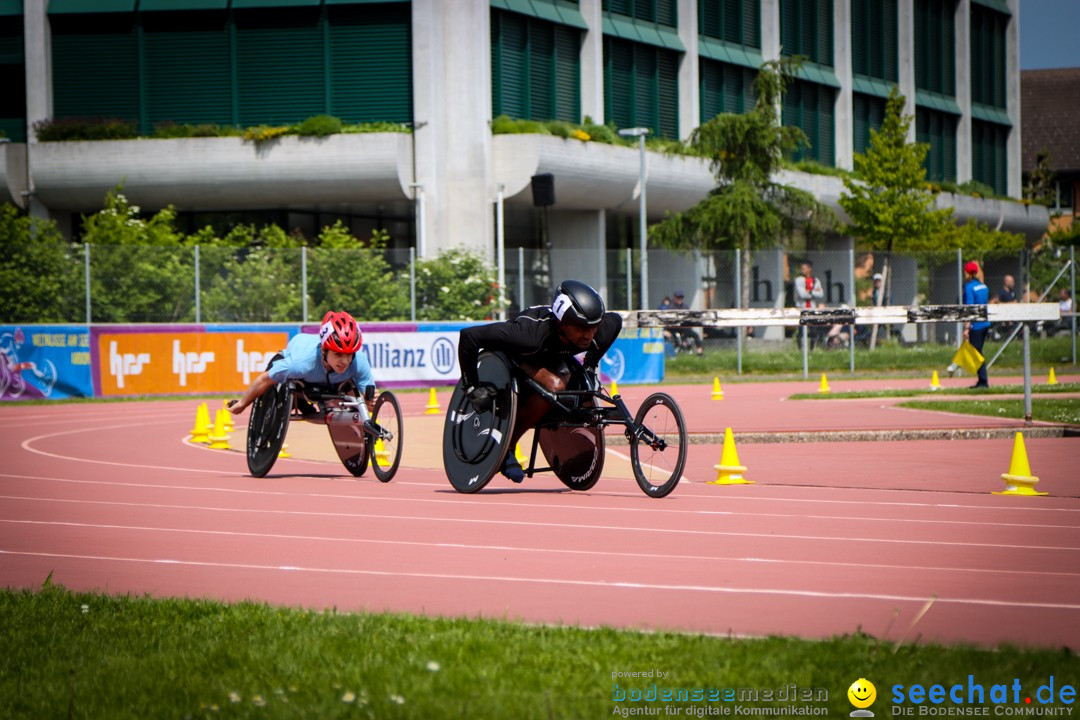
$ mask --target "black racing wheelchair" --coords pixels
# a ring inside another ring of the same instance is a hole
[[[484,352],[479,355],[478,374],[481,382],[490,383],[498,389],[491,408],[479,412],[470,402],[460,380],[450,400],[444,426],[443,451],[444,466],[450,483],[460,493],[474,493],[485,487],[502,466],[510,447],[517,407],[519,389],[524,384],[553,404],[550,410],[535,427],[525,475],[551,471],[569,488],[582,492],[595,486],[603,471],[606,448],[604,428],[615,425],[623,427],[634,477],[642,491],[650,497],[663,498],[674,490],[682,476],[687,453],[685,421],[675,399],[662,392],[648,396],[633,416],[619,395],[611,396],[603,389],[588,390],[581,367],[572,362],[570,389],[554,395],[520,370],[515,363],[502,352]],[[548,466],[537,466],[539,450]]]
[[[403,438],[403,419],[398,401],[391,391],[383,391],[375,401],[374,408],[369,419],[364,399],[355,394],[356,387],[350,383],[340,388],[292,380],[275,386],[252,402],[247,435],[247,461],[252,477],[263,477],[269,472],[281,452],[290,421],[295,420],[327,425],[335,449],[345,468],[356,477],[363,476],[370,465],[378,481],[389,482],[393,478],[400,464]],[[374,385],[367,388],[369,396],[374,394]]]

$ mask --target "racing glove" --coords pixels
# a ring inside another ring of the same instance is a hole
[[[492,383],[479,383],[478,385],[467,388],[466,394],[471,404],[477,411],[482,412],[489,410],[492,406],[498,391]]]

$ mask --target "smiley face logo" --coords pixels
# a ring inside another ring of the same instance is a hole
[[[872,705],[876,698],[876,689],[874,685],[864,678],[860,678],[849,687],[847,695],[849,700],[853,706],[860,709],[864,709]]]

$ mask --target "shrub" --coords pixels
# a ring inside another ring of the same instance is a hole
[[[73,118],[52,118],[34,122],[33,129],[38,139],[43,142],[129,139],[137,137],[136,125],[128,120],[99,118],[71,117]]]
[[[260,125],[247,128],[244,132],[244,137],[245,141],[250,141],[257,144],[270,141],[293,132],[293,128],[286,126],[270,126]]]
[[[441,253],[435,258],[417,260],[416,277],[417,320],[448,320],[455,321],[492,319],[499,310],[498,287],[495,270],[479,256],[464,249],[454,249]]]
[[[339,118],[327,115],[317,115],[308,118],[301,123],[297,130],[297,134],[301,136],[306,136],[323,137],[342,132],[342,123]]]

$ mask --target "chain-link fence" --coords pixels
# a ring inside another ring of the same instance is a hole
[[[30,244],[4,272],[0,323],[205,323],[316,322],[328,308],[349,308],[364,322],[498,318],[501,309],[496,269],[454,254],[441,261],[417,260],[412,250],[196,246],[188,247]],[[634,250],[528,250],[520,248],[505,252],[505,312],[551,301],[553,290],[563,278],[579,278],[596,284],[611,309],[685,308],[689,309],[806,307],[798,286],[814,288],[809,300],[814,307],[950,304],[962,303],[965,262],[978,260],[993,302],[1058,302],[1071,313],[1076,280],[1073,251],[1029,253],[905,253],[769,250],[678,253],[650,250],[647,279],[642,277],[640,253]],[[711,373],[917,370],[946,367],[963,329],[955,324],[902,324],[876,326],[708,328],[670,328],[665,347],[685,367]],[[1076,317],[1068,314],[1062,322],[1034,327],[1033,359],[1038,364],[1076,363]],[[994,327],[985,351],[988,359],[998,352],[1012,328]],[[997,366],[1020,366],[1019,342],[996,359]]]

